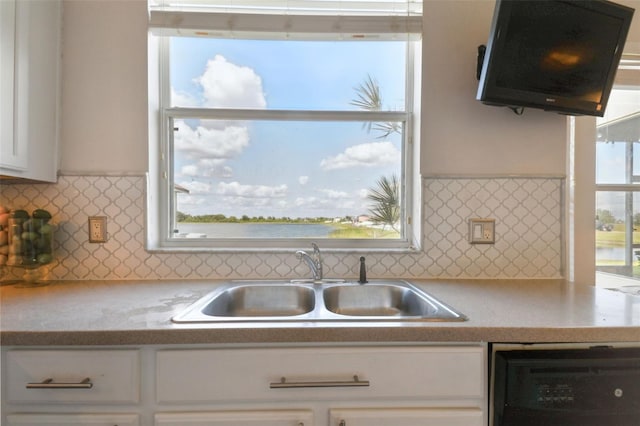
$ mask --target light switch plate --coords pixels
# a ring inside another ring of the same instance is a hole
[[[107,216],[93,216],[88,218],[89,243],[105,243],[107,240],[107,235],[106,226]]]
[[[469,242],[472,244],[495,244],[495,219],[475,218],[471,218],[469,221]]]

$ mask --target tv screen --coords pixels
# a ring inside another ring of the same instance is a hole
[[[607,1],[593,0],[497,0],[490,34],[482,64],[477,99],[488,105],[508,106],[514,108],[529,107],[575,115],[603,116],[630,25],[634,9]]]

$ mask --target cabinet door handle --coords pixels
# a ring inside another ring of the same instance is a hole
[[[88,389],[92,388],[93,384],[90,378],[86,378],[80,382],[76,383],[58,383],[54,382],[52,378],[48,378],[42,382],[36,383],[28,383],[26,386],[27,389]]]
[[[286,377],[281,378],[280,382],[274,382],[270,383],[270,388],[274,389],[293,388],[307,388],[330,387],[366,387],[370,386],[370,381],[359,380],[358,376],[354,374],[353,380],[345,381],[315,381],[293,382],[287,382]]]

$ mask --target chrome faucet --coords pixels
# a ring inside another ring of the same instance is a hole
[[[312,273],[312,277],[314,281],[319,281],[323,279],[323,270],[322,259],[318,245],[314,243],[311,243],[313,250],[313,257],[304,251],[300,250],[296,251],[296,256],[297,258],[305,261],[309,267]]]

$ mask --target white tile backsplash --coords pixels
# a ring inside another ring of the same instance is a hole
[[[564,179],[551,177],[465,178],[436,178],[423,178],[423,246],[421,251],[410,253],[366,253],[369,278],[422,278],[445,277],[468,278],[557,278],[563,277],[563,203]],[[60,176],[57,184],[1,184],[0,189],[0,204],[25,209],[45,208],[51,212],[57,228],[54,246],[56,260],[48,270],[49,279],[87,280],[94,279],[191,279],[207,277],[219,279],[272,278],[299,278],[308,275],[307,268],[291,253],[150,253],[145,250],[145,176],[96,176]],[[357,277],[360,253],[326,253],[323,257],[325,264],[325,276]],[[468,241],[468,221],[470,217],[496,218],[496,242],[492,245],[481,244],[471,245]],[[87,216],[107,215],[108,242],[103,244],[89,244]],[[18,271],[8,270],[7,276],[16,275]]]

